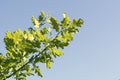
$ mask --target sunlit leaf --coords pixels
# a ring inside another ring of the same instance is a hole
[[[50,69],[51,68],[52,68],[53,61],[52,63],[49,59],[46,63],[46,67]]]
[[[32,21],[36,29],[37,28],[38,29],[40,24],[38,20],[33,16],[32,17]]]
[[[70,19],[66,13],[63,13],[63,20],[61,22],[63,27],[67,26],[65,27],[67,27],[71,20]]]
[[[38,18],[32,17],[32,22],[35,28],[30,27],[28,30],[23,30],[19,29],[13,32],[7,31],[4,39],[6,50],[6,55],[0,54],[0,80],[5,80],[8,78],[12,77],[16,79],[17,80],[26,80],[28,75],[29,76],[33,75],[37,72],[38,76],[43,77],[42,71],[41,71],[39,63],[42,63],[46,65],[46,68],[52,68],[52,65],[54,61],[54,57],[55,58],[59,57],[65,54],[64,53],[62,50],[70,44],[70,43],[74,38],[74,33],[75,35],[78,31],[79,33],[79,28],[83,25],[84,21],[81,19],[76,19],[70,20],[69,16],[65,13],[63,14],[63,18],[61,22],[57,19],[48,15],[46,15],[44,11],[41,11],[40,17],[39,15]]]

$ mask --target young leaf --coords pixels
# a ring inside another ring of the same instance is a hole
[[[50,69],[51,67],[52,69],[52,65],[53,61],[52,63],[49,59],[46,63],[46,67]]]
[[[64,54],[61,50],[52,48],[53,49],[51,49],[54,56],[62,56]]]
[[[63,20],[61,21],[62,25],[62,27],[66,27],[64,26],[68,27],[69,22],[70,24],[70,19],[66,13],[63,13]]]
[[[32,17],[32,21],[36,29],[37,28],[38,29],[40,24],[38,20],[33,16]]]
[[[33,41],[34,39],[33,35],[29,33],[28,36],[28,40]]]

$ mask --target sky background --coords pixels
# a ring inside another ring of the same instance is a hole
[[[65,54],[65,55],[59,58],[55,59],[55,62],[52,69],[47,69],[42,64],[41,68],[43,72],[44,76],[43,78],[37,77],[39,76],[29,77],[28,80],[119,80],[120,78],[120,0],[52,0],[6,0],[0,0],[0,52],[5,53],[5,46],[3,42],[3,40],[6,31],[14,31],[20,28],[24,30],[32,26],[31,20],[31,16],[38,16],[41,10],[43,10],[46,12],[50,12],[52,16],[57,17],[55,18],[61,19],[62,17],[62,13],[65,12],[72,18],[80,18],[84,19],[85,22],[83,26],[80,30],[80,34],[79,32],[75,37],[74,41],[64,50]]]

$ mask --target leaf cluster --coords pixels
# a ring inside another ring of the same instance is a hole
[[[35,74],[36,73],[40,76],[42,77],[43,76],[39,63],[43,63],[47,66],[46,67],[50,69],[51,68],[54,61],[54,58],[62,56],[65,53],[61,50],[68,46],[70,42],[74,39],[74,34],[78,32],[79,32],[79,28],[83,25],[83,20],[81,19],[76,19],[70,20],[70,19],[67,14],[64,13],[63,15],[63,19],[60,21],[58,20],[54,17],[49,16],[42,11],[41,12],[40,16],[37,17],[39,18],[32,17],[32,22],[34,26],[33,28],[31,27],[28,29],[23,31],[20,29],[16,30],[18,31],[11,32],[7,31],[4,40],[6,47],[6,54],[5,56],[1,54],[0,57],[0,79],[3,80],[7,79],[8,78],[13,77],[17,80],[27,80],[27,76],[30,76]]]

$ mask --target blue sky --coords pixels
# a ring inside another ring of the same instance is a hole
[[[37,77],[37,76],[27,78],[30,80],[116,80],[120,79],[120,35],[119,37],[120,31],[120,0],[68,0],[53,0],[55,1],[49,0],[19,0],[11,0],[5,1],[7,0],[1,0],[0,3],[0,52],[5,52],[5,47],[3,41],[4,36],[6,31],[14,31],[18,29],[18,28],[25,29],[31,26],[32,26],[31,21],[31,16],[38,16],[41,10],[43,10],[46,12],[50,12],[52,16],[59,18],[59,19],[62,18],[62,13],[65,12],[72,18],[83,18],[85,22],[84,25],[79,33],[75,36],[75,40],[71,43],[69,47],[68,47],[64,50],[65,54],[65,55],[59,58],[55,59],[55,62],[52,69],[45,69],[43,65],[41,65],[41,67],[43,71],[44,77],[42,78]]]

